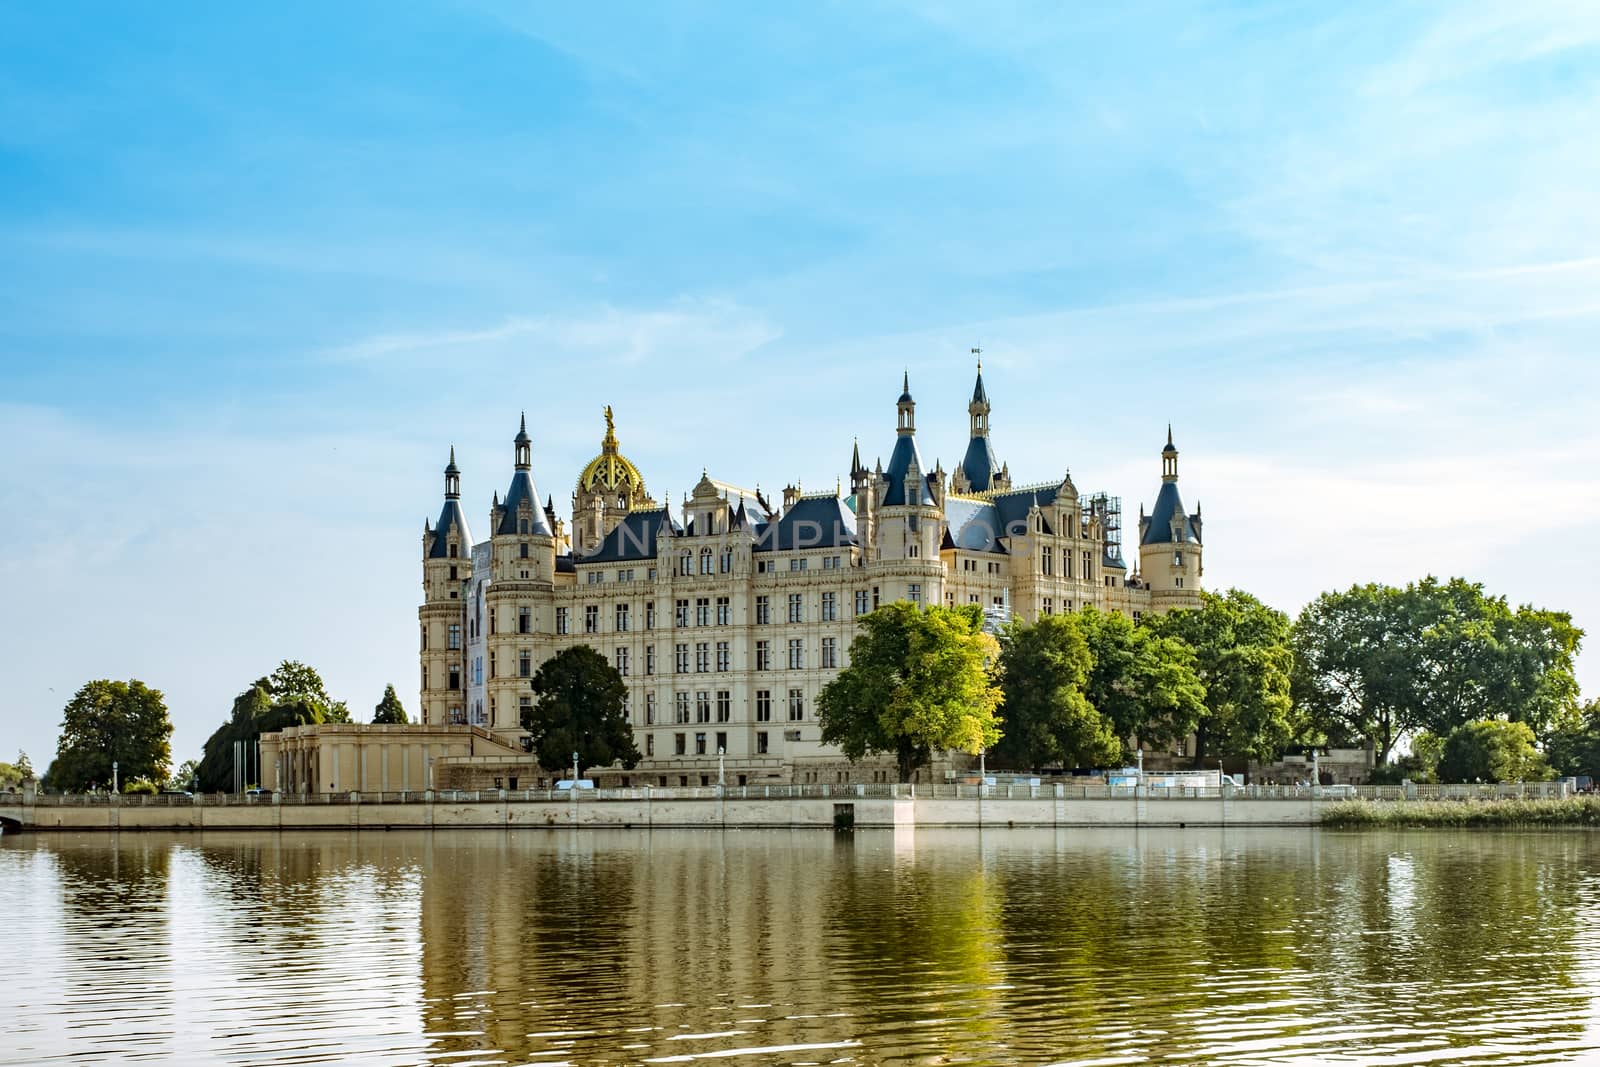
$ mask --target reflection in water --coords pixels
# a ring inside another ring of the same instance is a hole
[[[852,838],[808,832],[516,832],[8,837],[0,848],[0,896],[7,902],[8,1012],[0,1018],[0,1064],[131,1061],[248,1064],[656,1063],[731,1058],[798,1063],[852,1062],[1513,1064],[1572,1061],[1597,1049],[1600,855],[1588,834],[1337,834],[1258,830],[861,833]]]

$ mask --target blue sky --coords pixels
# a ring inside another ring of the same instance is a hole
[[[469,519],[482,531],[491,493],[508,482],[518,412],[528,410],[538,486],[563,508],[613,404],[623,445],[656,492],[682,496],[703,468],[732,483],[825,488],[846,471],[853,436],[868,458],[889,451],[901,369],[910,368],[923,454],[953,466],[964,448],[973,345],[983,346],[997,451],[1022,482],[1060,478],[1122,494],[1130,513],[1154,496],[1166,423],[1174,423],[1187,501],[1206,505],[1208,583],[1241,586],[1292,612],[1324,588],[1452,573],[1600,627],[1596,402],[1600,378],[1600,23],[1587,3],[1119,5],[1097,12],[1047,4],[627,5],[592,14],[581,5],[470,3],[0,6],[0,495],[12,544],[0,561],[10,611],[0,614],[0,759],[22,746],[42,765],[53,750],[61,703],[87,678],[138,676],[169,694],[178,758],[194,756],[237,692],[284,657],[308,660],[364,716],[391,680],[414,709],[421,520],[438,512],[444,454],[457,446]],[[1600,693],[1600,653],[1580,666],[1587,695]]]

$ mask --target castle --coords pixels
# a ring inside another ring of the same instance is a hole
[[[807,494],[789,486],[777,505],[759,493],[703,477],[677,509],[651,497],[639,468],[621,453],[610,408],[600,452],[579,474],[572,497],[570,530],[534,486],[531,438],[524,421],[515,437],[511,482],[490,506],[488,539],[474,542],[461,503],[461,477],[452,448],[438,521],[423,528],[423,602],[419,610],[422,725],[475,725],[511,750],[523,745],[522,713],[534,702],[529,680],[542,662],[564,647],[589,644],[613,664],[628,686],[627,710],[643,760],[635,770],[608,774],[607,784],[697,785],[790,782],[893,780],[892,760],[852,765],[821,740],[815,707],[819,691],[846,664],[857,618],[884,603],[979,604],[992,622],[1073,611],[1087,605],[1137,616],[1198,604],[1202,572],[1202,518],[1182,506],[1171,430],[1161,454],[1162,478],[1152,511],[1139,517],[1137,569],[1130,575],[1122,553],[1120,501],[1106,494],[1081,494],[1069,476],[1047,484],[1015,486],[990,441],[990,405],[980,366],[968,410],[971,440],[954,472],[927,468],[919,452],[908,377],[896,402],[895,435],[887,464],[866,468],[855,448],[847,491]]]

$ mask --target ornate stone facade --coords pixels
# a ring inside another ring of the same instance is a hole
[[[1073,611],[1089,604],[1134,615],[1196,604],[1201,586],[1201,515],[1185,513],[1177,489],[1177,451],[1168,432],[1161,487],[1150,515],[1140,512],[1138,571],[1130,576],[1122,554],[1120,501],[1106,494],[1081,494],[1071,479],[1015,487],[989,441],[989,405],[980,369],[971,404],[971,442],[954,474],[926,468],[917,449],[914,404],[907,380],[896,403],[896,431],[888,465],[869,470],[853,454],[848,494],[784,491],[781,502],[704,476],[677,510],[649,498],[640,469],[621,454],[609,407],[601,453],[585,467],[574,488],[571,534],[535,490],[526,420],[514,440],[514,473],[504,498],[495,493],[488,540],[474,543],[460,507],[460,473],[451,454],[440,521],[423,530],[424,602],[419,610],[422,722],[481,725],[510,746],[522,743],[521,712],[534,701],[528,679],[558,649],[586,643],[603,653],[625,678],[642,764],[626,776],[629,784],[694,785],[716,782],[720,750],[727,784],[892,780],[892,763],[851,765],[820,739],[815,706],[820,688],[846,664],[856,618],[889,601],[982,605],[992,621]]]

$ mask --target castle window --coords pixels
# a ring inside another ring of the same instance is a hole
[[[532,674],[531,665],[531,653],[527,650],[519,650],[519,677],[526,678],[530,678]]]
[[[802,594],[791,594],[788,598],[788,621],[792,623],[804,622],[804,603]]]
[[[802,689],[792,688],[788,692],[788,715],[789,721],[802,721],[804,717],[804,702]]]
[[[720,640],[716,645],[716,671],[721,672],[728,672],[731,667],[731,656],[729,642]]]
[[[647,601],[645,607],[645,630],[654,630],[656,623],[656,606],[654,601]]]
[[[650,734],[646,736],[646,750],[645,755],[648,757],[654,757],[654,734]]]
[[[731,693],[727,690],[718,690],[716,694],[716,722],[721,723],[728,723],[731,718]],[[725,735],[719,734],[719,748],[726,748]]]
[[[825,668],[837,668],[837,651],[836,638],[822,638],[821,645],[821,660],[820,667]]]
[[[685,691],[675,692],[675,723],[684,724],[689,723],[689,693]],[[681,746],[678,754],[682,754]]]
[[[556,633],[559,635],[565,635],[570,633],[569,617],[569,609],[566,607],[556,607]]]
[[[710,651],[708,642],[697,642],[695,648],[695,667],[696,673],[707,673],[710,669]]]
[[[689,669],[689,647],[687,643],[677,643],[675,646],[675,673],[688,673]]]
[[[687,627],[689,624],[689,602],[686,598],[674,600],[674,624],[678,627]]]
[[[518,633],[527,634],[532,631],[532,612],[530,607],[520,607],[518,613]]]
[[[683,576],[692,576],[693,556],[688,550],[681,553],[679,563],[679,573]]]
[[[624,603],[615,605],[615,630],[618,632],[627,632],[630,627],[630,606]]]
[[[526,535],[529,533],[529,521],[525,518],[519,519],[519,534]]]
[[[682,756],[686,754],[685,744],[687,736],[683,733],[675,733],[674,740],[675,755]]]
[[[695,607],[695,626],[706,626],[710,625],[710,602],[709,598],[696,598]]]
[[[731,624],[731,605],[729,597],[718,597],[716,600],[716,621],[718,626],[725,626]]]
[[[458,571],[456,566],[452,565],[449,569],[448,575],[450,580],[454,581],[458,579]]]
[[[769,734],[765,731],[760,731],[756,733],[756,754],[767,754],[769,751]]]
[[[449,665],[448,678],[448,690],[457,691],[461,689],[461,670],[460,665],[456,664]]]
[[[837,621],[837,594],[833,592],[826,592],[821,595],[821,620],[826,622]]]
[[[448,552],[449,558],[458,558],[458,546],[453,543],[448,546]],[[454,571],[452,568],[452,577],[454,577]]]
[[[771,670],[771,661],[770,642],[766,640],[758,640],[756,644],[756,660],[755,669],[759,671]]]
[[[761,689],[756,691],[755,698],[755,714],[757,722],[770,722],[772,717],[771,696],[770,690]]]
[[[920,583],[908,583],[908,600],[915,604],[920,604],[922,600]]]
[[[448,629],[448,649],[453,650],[457,650],[461,648],[461,625],[458,623],[450,623]]]
[[[428,631],[426,625],[421,628],[421,650],[426,651],[428,648]]]
[[[586,605],[585,610],[584,631],[588,634],[593,634],[599,632],[598,620],[599,620],[599,605]]]
[[[1176,577],[1175,580],[1175,588],[1183,588],[1183,584],[1184,580],[1182,577]]]
[[[656,697],[655,692],[651,691],[646,693],[646,724],[650,725],[655,723]]]
[[[721,554],[720,567],[721,573],[731,573],[733,565],[733,550],[730,548],[725,548]]]
[[[707,753],[706,742],[707,738],[705,732],[697,732],[695,735],[695,755],[704,755]]]
[[[770,597],[765,595],[757,595],[756,600],[756,624],[761,625],[767,625],[771,623],[770,602]]]
[[[908,558],[918,558],[919,554],[919,546],[915,544],[908,545]]]
[[[1045,576],[1051,576],[1053,572],[1053,550],[1048,546],[1041,547],[1041,574]]]
[[[713,554],[711,548],[703,548],[700,554],[700,573],[704,575],[709,575],[714,573],[713,566]]]
[[[1174,552],[1173,565],[1179,567],[1183,566],[1183,560],[1181,552]]]
[[[529,558],[529,546],[525,541],[519,545],[520,553],[520,558],[525,559]]]
[[[1054,611],[1052,598],[1048,597],[1042,599],[1042,614],[1047,615],[1052,615]]]
[[[652,644],[645,647],[645,675],[653,675],[655,672],[655,646]]]
[[[716,732],[716,750],[719,755],[724,754],[727,748],[727,736],[726,732]]]
[[[861,616],[869,613],[869,595],[867,589],[855,590],[855,615]]]
[[[629,649],[626,647],[621,647],[615,650],[615,666],[618,674],[624,677],[629,676]]]
[[[791,639],[788,643],[788,667],[792,670],[804,669],[804,644],[803,639]]]
[[[709,723],[711,711],[710,696],[708,691],[697,691],[695,701],[695,723]]]

